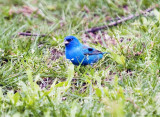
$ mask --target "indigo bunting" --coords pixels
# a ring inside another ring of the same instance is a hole
[[[72,36],[66,36],[64,40],[65,46],[65,52],[66,58],[70,60],[74,65],[88,65],[88,64],[92,65],[92,64],[97,62],[98,60],[102,59],[103,55],[106,52],[102,52],[93,48],[87,46],[82,44],[83,43],[80,43],[78,39],[76,37]]]

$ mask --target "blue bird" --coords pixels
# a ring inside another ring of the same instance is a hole
[[[78,39],[76,37],[72,36],[66,36],[64,40],[65,46],[65,52],[66,58],[70,60],[74,65],[88,65],[88,64],[92,65],[92,64],[97,62],[98,60],[102,59],[104,52],[102,52],[93,48],[87,46],[82,44],[83,43],[80,43]]]

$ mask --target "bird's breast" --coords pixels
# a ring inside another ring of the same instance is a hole
[[[66,55],[67,60],[68,59],[73,59],[71,60],[76,59],[81,57],[85,57],[84,56],[82,52],[82,49],[78,48],[74,48],[72,49],[66,49],[65,53]]]

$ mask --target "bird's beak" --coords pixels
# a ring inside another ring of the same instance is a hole
[[[64,42],[65,45],[69,44],[69,43],[66,39]]]

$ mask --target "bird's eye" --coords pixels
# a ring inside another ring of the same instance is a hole
[[[74,39],[67,39],[68,42],[70,42]]]
[[[93,48],[88,48],[89,51],[93,51]]]

